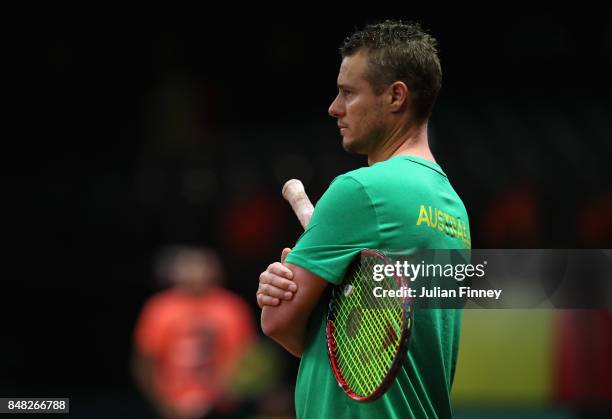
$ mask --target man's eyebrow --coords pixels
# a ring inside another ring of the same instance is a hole
[[[339,89],[351,89],[355,88],[353,86],[341,83],[338,83],[337,86]]]

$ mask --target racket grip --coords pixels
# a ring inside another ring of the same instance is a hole
[[[305,230],[310,220],[314,210],[313,206],[305,191],[304,187],[301,181],[297,179],[291,179],[284,184],[282,191],[283,197],[288,201],[302,226]]]

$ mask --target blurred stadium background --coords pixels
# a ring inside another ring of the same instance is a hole
[[[141,305],[160,287],[153,279],[153,257],[166,244],[194,244],[214,247],[221,253],[227,272],[226,287],[245,297],[257,314],[254,298],[259,273],[298,237],[300,227],[279,194],[284,180],[300,177],[316,200],[335,176],[365,164],[362,158],[343,153],[334,120],[325,113],[336,92],[335,79],[340,60],[336,50],[345,35],[357,26],[386,17],[420,20],[439,41],[444,75],[443,87],[429,128],[434,153],[469,209],[473,247],[609,248],[612,241],[612,112],[609,77],[612,72],[612,9],[562,11],[506,9],[466,11],[407,6],[389,13],[321,13],[314,18],[288,16],[263,18],[208,15],[199,20],[98,22],[83,17],[64,24],[37,18],[13,32],[17,54],[8,64],[22,76],[12,86],[19,94],[12,108],[19,115],[7,121],[18,129],[5,131],[3,158],[5,242],[0,357],[0,394],[4,396],[69,395],[75,418],[149,417],[152,413],[128,373],[133,330]],[[612,403],[611,326],[610,313],[537,311],[517,312],[469,311],[466,315],[454,395],[457,417],[539,417],[562,418],[591,415]],[[291,390],[298,363],[286,356],[280,379]],[[578,339],[572,333],[586,330]]]

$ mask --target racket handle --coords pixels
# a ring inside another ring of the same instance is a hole
[[[305,191],[304,187],[301,181],[297,179],[291,179],[284,184],[282,191],[283,198],[288,201],[297,217],[303,228],[306,229],[314,210],[313,206]]]

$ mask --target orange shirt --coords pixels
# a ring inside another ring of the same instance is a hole
[[[254,322],[249,307],[242,299],[228,291],[215,287],[199,297],[176,290],[164,291],[154,296],[145,304],[135,331],[135,341],[137,349],[144,355],[153,358],[155,362],[154,385],[159,395],[166,403],[181,409],[197,409],[202,406],[213,405],[224,395],[220,383],[227,378],[236,363],[255,337]]]

